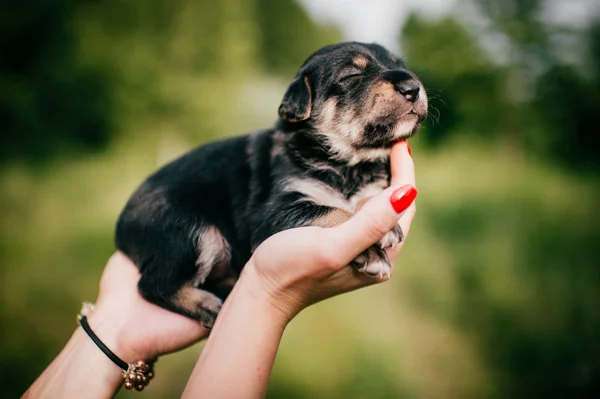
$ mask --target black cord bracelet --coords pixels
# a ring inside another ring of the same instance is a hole
[[[120,368],[127,372],[129,364],[122,360],[109,349],[98,337],[91,329],[88,323],[86,315],[79,319],[80,324],[83,329],[103,353],[114,363]]]
[[[91,329],[87,320],[87,314],[93,310],[93,305],[88,303],[84,303],[81,312],[77,318],[82,328],[102,352],[114,363],[123,370],[122,374],[124,378],[124,385],[127,390],[134,388],[138,391],[142,391],[149,383],[154,376],[153,366],[156,359],[147,362],[140,360],[133,364],[129,364],[122,360],[107,347]]]

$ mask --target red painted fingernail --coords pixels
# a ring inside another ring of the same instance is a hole
[[[390,198],[390,201],[396,213],[400,213],[407,209],[412,203],[415,199],[417,195],[417,191],[412,185],[407,185],[400,188],[393,192]]]
[[[407,149],[410,156],[412,156],[412,154],[410,146],[408,142],[406,142]]]

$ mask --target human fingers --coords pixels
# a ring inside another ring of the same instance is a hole
[[[397,224],[405,210],[413,203],[417,193],[416,189],[410,185],[405,185],[401,187],[390,187],[370,200],[350,219],[344,223],[329,230],[335,245],[330,246],[336,253],[337,260],[342,264],[348,264],[357,256],[370,246],[375,244]]]
[[[390,155],[391,182],[391,186],[411,185],[415,188],[416,184],[414,163],[410,152],[409,145],[405,140],[397,143],[392,147]]]

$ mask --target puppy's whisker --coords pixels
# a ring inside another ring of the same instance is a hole
[[[436,123],[439,123],[440,113],[439,109],[434,106],[430,105],[429,112],[429,116],[431,116],[432,124],[434,127]]]

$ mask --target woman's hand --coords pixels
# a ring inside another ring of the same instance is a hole
[[[284,231],[269,238],[259,246],[243,271],[238,282],[220,312],[208,341],[184,391],[184,398],[238,398],[255,399],[264,397],[280,340],[288,322],[301,310],[318,301],[365,286],[385,281],[358,273],[348,264],[363,251],[377,242],[399,222],[406,237],[415,213],[414,198],[414,168],[406,143],[397,143],[392,150],[392,186],[370,200],[347,222],[333,228],[303,227]],[[400,247],[388,252],[389,259],[393,264]]]
[[[182,349],[194,343],[208,335],[208,330],[202,327],[201,323],[159,307],[146,301],[139,293],[137,286],[140,275],[138,270],[131,260],[118,251],[110,259],[101,277],[99,293],[94,310],[87,318],[92,329],[115,354],[130,363],[140,360],[146,360]]]
[[[145,301],[138,292],[137,285],[140,276],[137,268],[127,257],[120,253],[115,253],[106,266],[100,282],[100,289],[95,308],[88,316],[90,327],[105,345],[119,357],[128,363],[133,363],[139,360],[148,360],[159,355],[179,350],[195,342],[208,334],[200,323],[158,307]],[[112,398],[123,382],[122,370],[107,358],[79,326],[61,352],[22,397],[27,398]]]
[[[334,228],[304,227],[284,231],[269,238],[259,246],[243,272],[253,278],[256,290],[264,292],[275,306],[282,311],[289,320],[303,308],[326,298],[383,281],[357,272],[354,268],[347,266],[358,254],[381,239],[396,223],[400,223],[406,240],[415,211],[414,203],[398,214],[391,202],[391,197],[400,197],[415,185],[414,165],[406,141],[393,146],[391,157],[391,187],[372,199],[353,217],[345,223]],[[100,282],[100,291],[94,312],[88,317],[92,329],[117,355],[130,362],[141,359],[147,359],[182,349],[209,334],[200,323],[150,304],[141,297],[137,288],[139,273],[134,264],[123,254],[115,253],[108,262]],[[390,262],[394,265],[400,246],[387,251]]]
[[[399,222],[406,240],[415,211],[414,203],[399,215],[394,209],[390,200],[394,191],[407,192],[407,186],[414,187],[415,183],[414,166],[405,141],[393,146],[391,157],[392,186],[372,199],[351,219],[339,226],[331,228],[305,227],[283,231],[269,238],[258,247],[244,272],[259,294],[266,294],[271,303],[284,313],[288,321],[303,308],[326,298],[383,281],[357,272],[347,265],[361,252],[376,242]],[[163,309],[146,301],[140,295],[136,285],[140,276],[137,268],[130,259],[120,253],[115,253],[110,259],[103,273],[95,309],[88,318],[91,328],[110,349],[127,362],[149,359],[185,348],[208,335],[201,323]],[[401,245],[388,251],[390,262],[394,264]]]
[[[412,200],[417,193],[414,189],[415,181],[414,165],[406,142],[400,142],[393,147],[391,155],[391,169],[392,173],[391,186],[382,193],[369,200],[363,208],[347,222],[333,228],[305,227],[283,231],[269,238],[258,247],[244,272],[248,277],[253,279],[259,295],[264,293],[275,307],[282,311],[287,320],[291,319],[302,309],[318,301],[365,286],[382,282],[386,280],[370,277],[357,272],[354,268],[347,266],[354,258],[367,248],[376,243],[399,222],[406,240],[416,209]],[[388,257],[393,267],[401,245],[388,251]],[[405,205],[404,209],[399,209],[398,205]]]
[[[414,168],[406,143],[397,143],[392,150],[391,163],[392,176],[391,187],[372,199],[350,220],[334,228],[306,227],[284,231],[269,238],[257,249],[220,313],[210,338],[188,383],[184,397],[237,397],[256,398],[263,397],[280,339],[287,323],[302,309],[320,300],[365,286],[384,281],[357,273],[348,263],[364,250],[377,242],[399,222],[406,238],[415,212],[409,188],[415,185]],[[200,323],[150,304],[141,297],[137,288],[139,273],[134,264],[122,254],[117,253],[109,260],[100,282],[100,290],[95,309],[88,317],[91,328],[111,350],[128,363],[148,359],[182,349],[209,334]],[[112,397],[122,383],[121,370],[102,353],[79,327],[63,350],[23,397],[78,397],[101,398]],[[392,266],[398,252],[397,248],[388,252]]]

